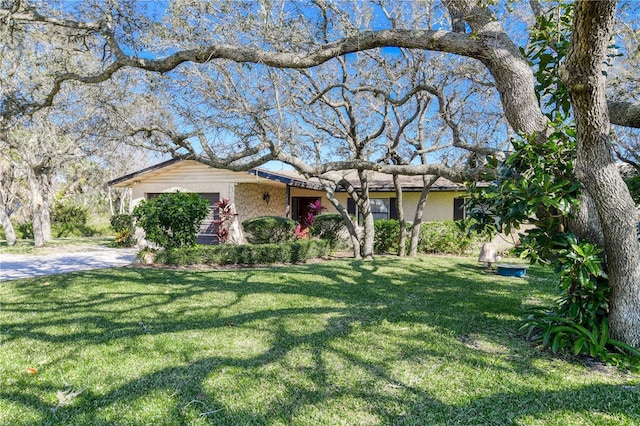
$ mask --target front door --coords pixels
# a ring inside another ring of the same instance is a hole
[[[301,218],[305,217],[309,212],[309,205],[316,202],[316,201],[320,200],[320,197],[292,197],[292,213],[291,218],[300,224]]]

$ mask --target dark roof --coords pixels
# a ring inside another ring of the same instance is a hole
[[[394,192],[395,188],[392,175],[377,172],[373,172],[369,178],[369,187],[371,191],[382,192]],[[417,175],[413,176],[399,176],[399,180],[404,192],[417,192],[422,191],[424,184],[422,175]],[[431,191],[459,191],[464,190],[464,186],[453,182],[440,176],[431,187]],[[360,183],[356,173],[347,176],[347,180],[356,188],[360,188]]]
[[[370,172],[369,186],[371,191],[378,192],[391,192],[395,191],[392,175],[376,172]],[[405,192],[421,192],[424,185],[422,175],[414,176],[400,176],[400,182]],[[433,191],[460,191],[465,189],[464,185],[455,183],[445,178],[439,177],[430,189]],[[286,171],[271,172],[269,173],[277,174],[312,183],[302,175],[294,170],[288,170]],[[361,185],[355,170],[346,173],[345,177],[355,188],[359,189]],[[340,187],[335,190],[339,192],[345,192],[344,188]],[[322,189],[320,185],[313,182],[320,189]]]
[[[303,176],[296,173],[299,176],[294,176],[288,175],[282,172],[277,172],[256,168],[248,171],[248,173],[267,179],[287,184],[291,186],[316,190],[323,190],[322,185],[318,182],[314,182],[304,178]]]

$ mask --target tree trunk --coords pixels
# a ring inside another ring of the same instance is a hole
[[[29,173],[30,178],[29,179],[31,191],[32,213],[32,221],[34,244],[35,247],[43,247],[45,243],[45,239],[43,231],[42,218],[42,198],[37,184]]]
[[[16,235],[14,229],[7,211],[3,196],[0,192],[0,222],[4,230],[6,240],[8,246],[12,246],[16,244]]]
[[[587,191],[582,191],[579,198],[579,204],[572,212],[568,219],[568,225],[569,231],[573,233],[580,239],[589,241],[600,246],[604,247],[604,238],[602,232],[602,228],[599,220],[596,206],[594,201]]]
[[[367,171],[359,170],[358,173],[361,185],[361,189],[359,206],[363,216],[363,233],[361,253],[363,260],[372,260],[374,256],[374,241],[375,237],[374,220],[371,208],[369,193],[369,187]]]
[[[395,174],[394,173],[393,178],[394,186],[396,194],[396,208],[398,219],[400,236],[399,234],[398,252],[398,256],[403,257],[406,255],[406,235],[407,237],[406,222],[404,217],[403,202],[403,196],[402,187],[399,180],[399,175]]]
[[[36,247],[41,247],[47,242],[52,241],[51,229],[50,208],[53,195],[49,177],[41,166],[27,168],[27,179],[28,177],[31,193],[32,211],[33,219],[34,243]]]
[[[41,174],[43,175],[37,176],[39,184],[39,189],[42,195],[42,204],[41,217],[43,233],[44,243],[52,241],[51,220],[51,208],[53,197],[51,180],[47,174]]]
[[[611,148],[609,116],[605,96],[605,77],[602,72],[615,16],[615,1],[580,1],[575,3],[575,17],[573,37],[563,76],[571,97],[576,120],[578,144],[577,148],[576,173],[577,177],[592,197],[597,209],[603,232],[611,293],[609,307],[609,323],[612,336],[640,349],[640,249],[636,235],[635,207],[627,187],[619,174]]]
[[[431,177],[423,176],[423,188],[417,205],[414,219],[411,230],[411,238],[409,252],[409,256],[416,256],[417,254],[421,228],[423,221],[423,214],[426,203],[431,187],[440,176],[433,176]]]
[[[334,192],[334,187],[324,181],[321,181],[325,190],[327,198],[338,211],[341,215],[349,233],[352,245],[353,254],[355,259],[361,259],[361,244],[356,226],[351,219],[346,208],[340,204],[340,203],[336,198]],[[348,193],[351,194],[347,188]]]

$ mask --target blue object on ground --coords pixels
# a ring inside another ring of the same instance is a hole
[[[529,265],[511,264],[497,264],[497,273],[500,275],[505,276],[522,277],[526,276],[526,270]]]

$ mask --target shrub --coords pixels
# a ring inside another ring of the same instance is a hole
[[[197,245],[193,247],[174,248],[161,251],[156,254],[155,261],[162,264],[179,265],[207,264],[212,265],[250,265],[284,263],[300,263],[311,259],[328,256],[330,249],[328,241],[322,240],[300,240],[286,243],[232,245],[228,244],[218,245]]]
[[[165,193],[149,200],[142,201],[139,205],[134,208],[133,217],[137,220],[137,224],[144,230],[146,239],[165,248],[187,247],[195,245],[197,232],[200,225],[209,212],[209,202],[198,193]]]
[[[383,219],[374,221],[374,248],[375,252],[380,253],[395,251],[397,251],[400,235],[400,225],[398,220],[392,219]]]
[[[311,231],[311,236],[327,241],[333,250],[341,244],[347,231],[346,226],[342,217],[340,214],[335,213],[333,214],[322,214],[315,217]]]
[[[59,202],[54,204],[52,211],[52,229],[55,234],[56,238],[68,236],[83,236],[85,237],[92,236],[97,232],[87,225],[89,214],[87,207],[68,203]]]
[[[26,222],[28,223],[23,223],[18,225],[16,228],[17,234],[19,234],[21,239],[32,239],[34,238],[34,234],[33,225],[31,222]]]
[[[555,352],[566,349],[572,349],[575,354],[585,354],[610,363],[623,364],[627,367],[640,368],[640,351],[609,337],[608,318],[608,305],[610,290],[601,255],[602,249],[586,241],[579,241],[574,234],[557,234],[554,250],[556,257],[551,263],[560,279],[561,295],[550,309],[533,309],[523,322],[521,330],[526,331],[528,337],[550,347]],[[535,234],[535,230],[531,230],[525,238],[532,238]]]
[[[545,309],[538,308],[529,310],[529,314],[522,322],[520,330],[527,332],[527,337],[549,347],[554,352],[571,349],[575,355],[584,354],[601,360],[607,363],[616,364],[625,368],[640,371],[640,350],[618,340],[612,339],[609,334],[608,320],[605,316],[601,318],[589,328],[586,327],[564,317],[556,316]]]
[[[437,222],[424,222],[421,227],[418,251],[422,253],[430,253],[463,254],[468,251],[475,248],[481,242],[477,236],[472,237],[463,232],[458,222],[452,221],[439,221]]]
[[[253,244],[262,244],[288,242],[294,241],[296,237],[295,233],[296,225],[295,221],[281,217],[275,216],[261,216],[246,220],[242,224],[244,231],[250,234],[248,237],[248,241]]]
[[[115,233],[115,243],[120,246],[127,247],[134,245],[134,224],[133,217],[129,214],[119,214],[111,217],[110,222],[112,228]]]

